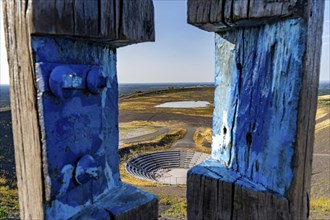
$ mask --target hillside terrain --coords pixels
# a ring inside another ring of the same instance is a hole
[[[127,160],[137,155],[150,152],[169,149],[178,149],[187,145],[197,151],[210,152],[213,102],[213,87],[206,88],[196,88],[173,90],[166,90],[159,92],[152,92],[145,94],[137,94],[120,99],[120,113],[119,117],[120,141],[119,145],[121,163],[120,168],[122,180],[156,194],[160,199],[160,211],[161,219],[185,219],[186,203],[186,189],[185,185],[172,186],[153,183],[135,178],[126,173],[124,165]],[[330,113],[330,95],[319,96],[319,103],[316,117],[315,142],[313,160],[311,202],[311,219],[330,219]],[[0,217],[18,217],[18,210],[13,143],[11,128],[11,119],[10,110],[6,109],[0,112]],[[185,100],[200,101],[207,101],[212,103],[205,108],[190,109],[156,108],[155,105],[170,101],[187,101]]]

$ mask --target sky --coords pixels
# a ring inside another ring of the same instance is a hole
[[[330,81],[330,0],[326,0],[325,3],[324,25],[323,28],[323,36],[322,41],[323,39],[322,46],[321,64],[320,77],[320,81]]]
[[[186,23],[187,13],[186,0],[154,0],[155,14],[156,42],[143,43],[124,47],[117,50],[117,70],[119,83],[157,83],[161,82],[165,83],[182,82],[213,82],[214,76],[214,34],[199,29]],[[326,0],[323,37],[320,80],[323,81],[330,81],[330,0]],[[8,70],[6,58],[2,18],[2,10],[0,5],[0,84],[9,84]]]
[[[0,0],[0,84],[9,84],[9,78],[8,67],[6,49],[5,45],[4,32],[3,22],[2,7],[2,0]]]

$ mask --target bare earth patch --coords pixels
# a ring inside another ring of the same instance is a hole
[[[310,219],[330,219],[330,161],[329,153],[330,155],[330,120],[330,105],[326,103],[330,98],[330,96],[325,96],[320,98],[316,119],[316,126],[314,152],[313,163],[311,201]],[[199,117],[197,112],[189,112],[190,110],[186,112],[167,109],[162,109],[163,112],[155,111],[149,105],[139,101],[139,98],[144,98],[141,100],[152,99],[150,93],[146,99],[142,96],[134,98],[134,102],[139,105],[139,109],[134,110],[134,105],[130,105],[130,109],[122,108],[120,121],[135,120],[145,120],[150,122],[157,121],[163,121],[172,120],[172,124],[178,123],[180,122],[185,124],[185,126],[191,126],[195,128],[194,139],[197,151],[210,152],[210,145],[212,138],[212,111],[206,112],[203,113],[203,118]],[[170,204],[180,203],[174,199],[176,194],[178,198],[184,198],[186,188],[184,187],[177,188],[176,186],[159,186],[155,187],[139,186],[144,189],[157,195],[161,198],[168,195],[171,200]],[[164,209],[168,208],[162,201],[160,204],[163,219],[185,219],[184,215],[174,217],[166,215]],[[170,94],[166,96],[161,96],[157,103],[172,101],[178,100],[178,94],[175,94],[173,99],[173,95]],[[209,95],[213,98],[213,93],[206,94],[194,91],[202,97]],[[213,99],[209,102],[213,103]],[[154,105],[155,101],[151,104]]]
[[[325,100],[330,100],[330,95],[319,97],[319,102],[316,117],[315,139],[314,146],[313,163],[312,170],[311,193],[311,215],[310,219],[330,219],[330,101],[327,105]]]
[[[136,144],[136,151],[129,156],[137,155],[141,152],[142,153],[168,149],[171,146],[157,146],[160,140],[173,131],[172,129],[183,129],[189,127],[196,129],[194,136],[194,141],[196,145],[196,149],[203,146],[207,151],[211,141],[212,128],[212,114],[213,106],[208,108],[197,109],[159,109],[150,106],[170,101],[191,100],[200,100],[200,97],[213,104],[213,88],[200,88],[183,91],[171,91],[138,96],[134,96],[128,99],[122,99],[120,102],[121,109],[119,118],[121,135],[122,139],[138,138],[145,135],[152,135],[161,127],[165,127],[170,128],[170,131],[156,137],[144,138],[134,143],[128,144]],[[319,104],[316,119],[316,126],[312,178],[311,201],[311,214],[310,219],[330,219],[330,110],[330,95],[319,97]],[[18,217],[18,209],[17,192],[15,176],[13,143],[11,131],[11,122],[10,111],[0,111],[0,132],[1,130],[0,146],[0,217]],[[141,180],[133,177],[125,172],[124,164],[128,157],[124,156],[120,165],[121,176],[122,180],[155,194],[160,198],[160,209],[161,219],[186,219],[185,213],[186,209],[186,199],[185,201],[186,190],[186,186],[168,186]],[[141,140],[142,144],[138,144]]]
[[[143,94],[139,94],[135,96],[131,96],[127,98],[120,101],[119,107],[120,111],[132,111],[136,113],[140,112],[141,113],[166,113],[186,115],[208,117],[212,117],[213,107],[213,95],[214,89],[211,87],[197,88],[174,90],[167,90],[151,93]],[[155,106],[168,102],[176,102],[178,101],[206,101],[212,104],[205,107],[195,108],[159,108]],[[203,100],[200,98],[203,97]]]

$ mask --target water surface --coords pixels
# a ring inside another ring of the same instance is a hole
[[[206,101],[177,101],[175,102],[169,102],[163,103],[159,105],[154,106],[156,107],[165,108],[192,108],[207,107],[210,103]]]

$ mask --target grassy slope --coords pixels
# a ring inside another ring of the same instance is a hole
[[[196,150],[200,152],[209,153],[210,155],[211,151],[212,133],[212,129],[207,127],[199,127],[194,134],[194,139],[196,146]]]
[[[13,144],[13,140],[11,128],[12,128],[11,121],[11,115],[9,110],[3,111],[5,109],[0,109],[0,218],[9,217],[18,217],[18,201],[16,180],[14,154]]]
[[[14,217],[18,215],[18,208],[16,184],[14,169],[14,162],[13,145],[11,131],[10,114],[2,112],[0,115],[0,165],[0,218],[10,216]],[[196,115],[194,112],[178,109],[157,109],[152,106],[159,104],[164,100],[168,101],[169,98],[173,98],[173,101],[182,100],[190,100],[189,96],[195,97],[191,100],[205,100],[213,104],[213,89],[206,89],[202,92],[197,92],[192,90],[188,91],[177,92],[172,91],[155,94],[155,100],[152,100],[154,95],[150,94],[146,96],[134,97],[121,101],[120,106],[120,110],[135,110],[143,112],[162,111],[169,111],[172,113]],[[325,134],[330,131],[330,123],[329,119],[330,107],[329,103],[330,95],[320,97],[317,115],[318,124],[316,126],[316,143],[315,150],[318,153],[329,153],[329,137]],[[184,217],[186,208],[185,202],[185,198],[181,197],[177,197],[160,195],[160,204],[164,207],[161,214],[177,220],[179,216]],[[311,207],[312,217],[318,216],[321,219],[327,219],[330,211],[330,195],[329,191],[324,191],[318,196],[313,195],[320,191],[317,184],[312,191]],[[122,175],[122,179],[127,182],[133,183],[142,186],[158,185],[155,183],[144,182],[129,176],[125,173],[123,163],[120,168]],[[198,130],[202,136],[195,135],[196,140],[202,144],[204,139],[208,140],[210,135],[210,131],[204,128]],[[201,110],[204,116],[209,117],[212,115],[212,106],[206,110]],[[329,188],[329,181],[322,184]],[[318,144],[319,140],[323,140],[324,144]],[[5,169],[3,169],[3,164],[7,164]],[[320,149],[317,146],[326,146]]]
[[[212,117],[213,109],[213,95],[214,89],[211,87],[207,88],[190,89],[176,90],[171,90],[139,95],[128,98],[120,101],[119,107],[121,111],[128,111],[148,113],[167,113],[197,116]],[[160,188],[160,190],[152,190],[159,197],[160,211],[160,215],[165,219],[186,219],[186,211],[187,207],[186,202],[186,198],[181,196],[165,195],[164,190],[166,191],[166,189]],[[179,108],[157,108],[153,106],[171,101],[207,101],[211,103],[207,108],[181,109]],[[197,146],[196,150],[210,153],[210,148],[203,145],[210,139],[211,133],[211,128],[201,128],[195,134]],[[161,184],[147,182],[130,176],[124,170],[124,166],[123,162],[120,166],[122,180],[130,184],[140,187],[148,187],[151,183],[155,187],[161,186]],[[167,125],[160,122],[152,125],[162,126]],[[182,124],[176,123],[176,126],[180,127],[184,127],[184,123]],[[184,186],[181,190],[185,190]]]
[[[156,108],[153,106],[169,101],[202,100],[199,98],[208,96],[213,98],[213,89],[211,89],[203,92],[189,91],[180,92],[174,91],[163,92],[158,94],[149,94],[145,96],[136,96],[127,100],[124,100],[120,105],[121,110],[140,112],[162,112],[179,114],[198,115],[203,111],[202,115],[208,117],[212,117],[212,109],[199,110],[196,114],[193,109],[162,109]],[[330,121],[329,117],[325,119],[326,116],[330,114],[330,95],[319,96],[319,104],[316,119],[318,120],[316,126],[316,143],[315,150],[320,153],[330,153],[328,152],[323,152],[329,148],[327,147],[320,149],[320,146],[328,146],[323,143],[329,143],[329,137],[323,132],[330,131]],[[325,181],[317,183],[312,189],[311,208],[311,218],[316,219],[327,219],[328,217],[327,213],[330,211],[330,193],[323,188],[329,188],[329,182],[323,182]],[[197,149],[200,151],[208,152],[211,150],[203,145],[210,143],[212,131],[210,128],[198,128],[194,136],[194,139],[197,145]],[[160,196],[160,205],[165,205],[162,203],[171,203],[172,206],[179,207],[184,207],[180,205],[184,198],[174,198],[170,196],[164,199],[163,196]],[[176,215],[177,218],[181,214],[178,213],[183,213],[185,209],[183,208],[175,211],[171,210],[172,217]],[[213,103],[213,100],[209,99],[202,99]],[[318,191],[322,192],[322,195],[317,195]],[[168,216],[166,212],[162,212],[163,215]],[[195,98],[188,99],[191,95]],[[322,144],[317,144],[322,140]],[[134,107],[138,105],[138,109]],[[134,181],[129,183],[134,184]]]
[[[140,95],[132,96],[126,99],[124,99],[120,102],[119,107],[120,111],[148,112],[153,113],[169,113],[189,115],[196,116],[212,117],[213,107],[213,95],[214,89],[211,87],[207,87],[205,88],[192,89],[170,90],[166,90],[158,92],[149,93]],[[211,103],[208,107],[204,108],[185,109],[181,108],[158,108],[154,106],[170,101],[207,101]]]
[[[311,219],[330,219],[330,164],[329,157],[321,156],[314,157],[313,160],[312,187],[311,185]],[[319,96],[318,103],[318,107],[316,117],[315,137],[314,152],[316,154],[330,154],[330,95]]]

